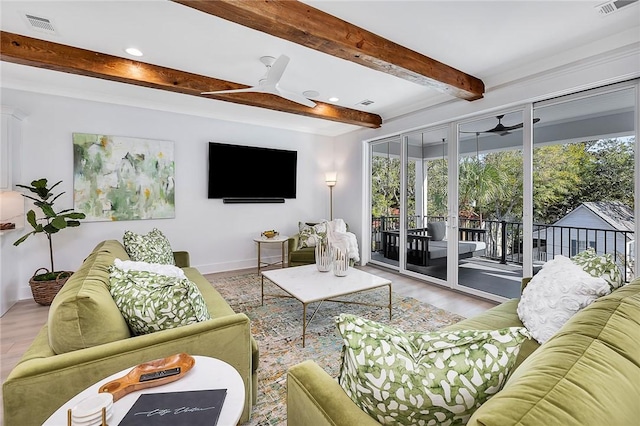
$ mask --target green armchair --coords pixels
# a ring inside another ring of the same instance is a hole
[[[315,263],[315,247],[307,247],[299,248],[300,244],[300,232],[288,238],[288,267],[300,266]],[[317,225],[317,223],[307,222],[306,225],[311,226]],[[347,223],[345,224],[347,232],[349,228]],[[351,263],[353,266],[353,258]]]
[[[288,238],[288,267],[300,266],[315,263],[315,247],[309,247],[299,248],[299,241],[300,235],[298,233]]]

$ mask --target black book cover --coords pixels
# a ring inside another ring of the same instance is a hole
[[[227,391],[226,389],[216,389],[214,390],[207,390],[141,394],[119,424],[119,426],[146,426],[150,425],[159,426],[216,426]]]

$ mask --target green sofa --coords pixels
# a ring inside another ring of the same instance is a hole
[[[108,240],[100,243],[61,289],[50,306],[48,321],[3,384],[4,424],[8,426],[40,425],[65,402],[92,384],[112,374],[150,360],[162,358],[181,352],[217,358],[230,364],[240,373],[245,385],[245,406],[240,422],[250,419],[251,409],[256,399],[258,356],[257,344],[251,335],[249,318],[245,314],[235,313],[209,282],[194,268],[189,267],[188,252],[174,252],[177,266],[183,267],[186,276],[198,286],[205,300],[212,319],[181,327],[133,337],[109,292],[109,268],[115,258],[130,259],[120,241]]]
[[[593,303],[573,316],[558,333],[541,346],[531,339],[524,343],[513,371],[503,388],[476,411],[467,424],[471,426],[548,425],[576,426],[603,425],[629,426],[638,424],[640,417],[640,278]],[[289,425],[322,426],[380,425],[376,421],[356,406],[342,389],[338,383],[313,361],[308,360],[289,368],[287,376],[287,416]],[[516,311],[518,300],[514,299],[493,308],[476,317],[464,320],[447,328],[451,330],[470,329],[495,329],[512,326],[522,326]]]

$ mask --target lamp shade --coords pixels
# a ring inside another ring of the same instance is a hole
[[[331,187],[336,185],[337,181],[337,172],[327,172],[325,175],[325,181],[327,185]]]

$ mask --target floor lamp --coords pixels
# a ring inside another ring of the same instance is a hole
[[[330,220],[333,220],[333,213],[332,192],[333,188],[336,184],[337,180],[337,172],[327,172],[325,175],[325,181],[327,185],[330,189]]]

